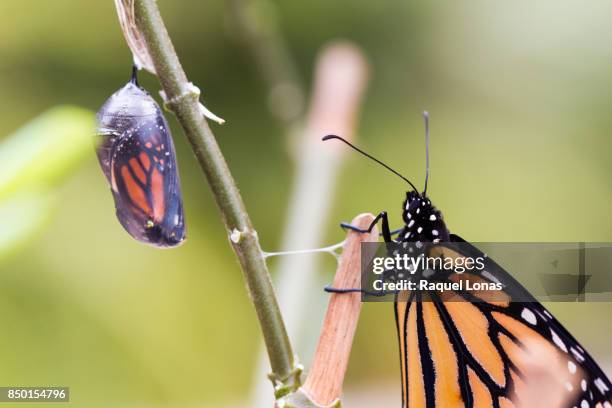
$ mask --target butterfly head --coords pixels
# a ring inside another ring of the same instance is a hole
[[[418,194],[415,190],[407,192],[403,207],[403,219],[405,223],[405,227],[400,236],[400,240],[407,241],[432,242],[441,242],[449,240],[449,233],[447,228],[443,219],[442,213],[434,206],[429,198],[423,194]]]

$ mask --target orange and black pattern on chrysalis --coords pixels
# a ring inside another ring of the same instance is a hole
[[[149,94],[137,84],[135,69],[131,81],[112,95],[105,103],[97,114],[98,125],[96,151],[102,169],[111,187],[116,209],[117,218],[128,233],[137,240],[158,247],[171,247],[180,244],[185,238],[185,227],[180,183],[174,147],[168,125],[159,106]]]

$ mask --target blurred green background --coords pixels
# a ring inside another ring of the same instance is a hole
[[[309,84],[317,50],[330,39],[346,38],[363,47],[373,70],[358,129],[359,144],[422,184],[424,164],[421,110],[429,109],[432,119],[430,196],[445,215],[451,230],[472,241],[612,241],[612,167],[610,143],[612,135],[612,31],[610,2],[476,2],[318,1],[270,3],[305,83]],[[38,227],[9,252],[0,252],[0,385],[70,385],[73,406],[229,406],[248,397],[260,339],[258,326],[212,197],[176,121],[169,115],[179,159],[188,228],[188,242],[174,250],[156,250],[132,241],[115,219],[112,198],[94,155],[85,134],[63,142],[80,146],[59,178],[37,173],[42,182],[20,181],[29,188],[0,191],[0,213],[9,221],[21,215]],[[285,130],[266,109],[267,90],[249,55],[232,34],[223,1],[158,1],[187,75],[202,89],[205,104],[229,123],[213,128],[236,178],[265,250],[279,249],[293,169]],[[6,137],[40,114],[57,105],[70,104],[94,111],[129,78],[131,55],[121,34],[112,0],[3,0],[0,4],[0,139]],[[392,307],[388,304],[367,304],[364,308],[349,368],[346,393],[380,389],[400,391]],[[333,203],[332,220],[346,220],[363,211],[390,210],[392,225],[398,225],[405,184],[357,156],[349,155]],[[612,353],[609,347],[611,303],[561,304],[549,306],[610,373]],[[335,223],[330,223],[324,245],[340,241],[344,236]],[[143,72],[140,82],[154,95],[159,87],[155,78]],[[3,167],[11,178],[35,165]],[[325,258],[320,274],[333,275],[334,260]],[[61,151],[49,149],[32,163],[51,159]],[[88,113],[72,111],[84,126]]]

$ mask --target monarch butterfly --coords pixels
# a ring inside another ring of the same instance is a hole
[[[406,194],[402,215],[405,226],[397,231],[390,231],[387,213],[382,212],[376,216],[369,228],[365,230],[343,223],[343,227],[362,232],[370,232],[378,222],[382,221],[382,233],[385,243],[423,243],[429,256],[485,258],[484,270],[445,275],[447,281],[468,280],[474,282],[503,282],[504,288],[500,298],[495,301],[483,298],[477,291],[463,290],[441,292],[434,290],[401,291],[396,293],[394,307],[399,343],[403,407],[417,408],[450,407],[500,408],[515,407],[581,407],[612,408],[612,384],[599,366],[566,329],[509,274],[479,250],[448,230],[441,212],[436,209],[427,195],[427,183],[429,176],[429,120],[425,111],[426,141],[426,176],[422,193],[406,178],[390,167],[336,135],[325,136],[323,140],[337,139],[386,168],[406,181],[413,189]],[[547,363],[549,373],[555,373],[555,382],[552,388],[533,388],[535,380],[533,362],[538,360]],[[360,289],[325,288],[332,292],[365,292]]]
[[[185,226],[179,176],[173,143],[167,123],[157,103],[137,82],[137,68],[134,66],[131,80],[108,99],[97,114],[98,127],[96,152],[101,167],[110,185],[115,204],[117,217],[124,229],[136,240],[158,247],[171,247],[182,243],[185,238]]]

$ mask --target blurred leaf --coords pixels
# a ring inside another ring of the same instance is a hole
[[[93,148],[92,136],[94,127],[94,115],[90,110],[69,106],[61,106],[49,110],[18,130],[0,143],[0,200],[4,199],[8,194],[29,186],[52,186],[67,175]]]
[[[55,203],[55,196],[49,192],[32,190],[34,191],[21,191],[4,200],[0,200],[0,222],[2,226],[0,229],[0,262],[8,255],[27,241],[32,236],[37,232],[40,231],[49,219]]]
[[[75,107],[64,106],[54,108],[41,115],[5,139],[0,144],[0,226],[0,261],[43,227],[55,205],[53,187],[68,175],[92,149],[92,134],[94,126],[94,114],[90,111]]]

